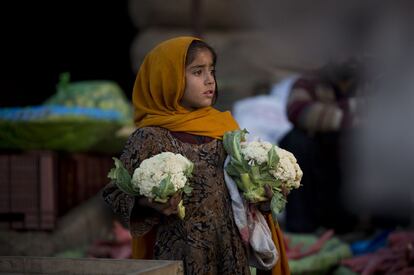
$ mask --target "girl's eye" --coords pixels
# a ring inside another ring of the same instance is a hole
[[[201,75],[202,71],[200,70],[196,70],[198,71],[194,71],[193,74],[197,76]]]

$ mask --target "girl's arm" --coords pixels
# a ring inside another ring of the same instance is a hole
[[[121,191],[113,181],[103,188],[103,197],[105,201],[111,208],[116,215],[120,217],[120,218],[126,226],[130,226],[132,222],[139,224],[139,232],[135,233],[139,235],[143,234],[150,230],[153,226],[159,222],[159,212],[149,205],[144,202],[145,198],[131,196]],[[166,151],[165,144],[162,138],[158,136],[156,130],[149,128],[141,128],[134,132],[129,138],[120,157],[121,162],[132,176],[134,170],[138,167],[143,160],[151,157],[162,152]]]

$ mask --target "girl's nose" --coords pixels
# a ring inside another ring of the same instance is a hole
[[[208,73],[205,80],[205,84],[207,85],[212,84],[214,84],[215,80],[213,75],[209,74]]]

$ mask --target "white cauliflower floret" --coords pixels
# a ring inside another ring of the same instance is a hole
[[[248,161],[251,165],[253,161],[257,163],[256,164],[260,165],[267,162],[268,160],[268,151],[272,148],[272,144],[268,142],[262,141],[263,142],[257,141],[254,141],[250,142],[244,142],[240,143],[241,148],[241,152],[244,157],[244,159]]]
[[[269,171],[275,178],[279,179],[283,183],[286,188],[290,189],[295,188],[299,188],[301,179],[303,175],[303,173],[298,164],[296,159],[292,153],[276,146],[275,147],[276,152],[279,158],[279,162],[277,166],[276,170]],[[244,142],[240,143],[241,147],[241,151],[244,159],[248,161],[250,165],[256,164],[260,165],[268,162],[268,153],[271,149],[273,145],[271,143],[264,141],[253,141],[249,142]]]
[[[290,189],[295,188],[299,188],[301,179],[303,175],[303,173],[298,164],[296,159],[292,153],[281,148],[275,146],[277,154],[279,157],[279,162],[275,170],[270,170],[270,173],[275,177],[281,180],[284,184],[286,188]]]
[[[153,187],[158,186],[163,179],[171,175],[171,181],[176,191],[184,187],[187,181],[185,173],[192,164],[189,160],[180,154],[175,154],[171,152],[164,152],[147,159],[146,158],[134,172],[132,179],[132,184],[135,190],[139,190],[139,194],[150,198],[154,198],[154,194],[152,192]]]

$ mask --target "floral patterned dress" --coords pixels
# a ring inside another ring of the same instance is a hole
[[[131,234],[135,236],[141,236],[156,226],[157,231],[154,252],[155,259],[170,260],[183,260],[185,274],[250,274],[247,257],[247,250],[242,241],[234,221],[230,198],[224,180],[223,165],[226,154],[221,141],[214,139],[207,141],[201,137],[191,136],[197,143],[191,143],[184,138],[176,138],[184,135],[177,135],[163,128],[157,127],[145,127],[139,129],[132,134],[125,147],[121,160],[130,173],[145,159],[162,152],[180,153],[192,161],[195,165],[190,184],[193,189],[192,195],[183,197],[186,214],[184,220],[180,220],[176,215],[166,216],[157,213],[153,210],[134,205],[134,198],[122,192],[112,183],[108,184],[102,192],[105,200],[117,214],[121,216],[130,226]]]

